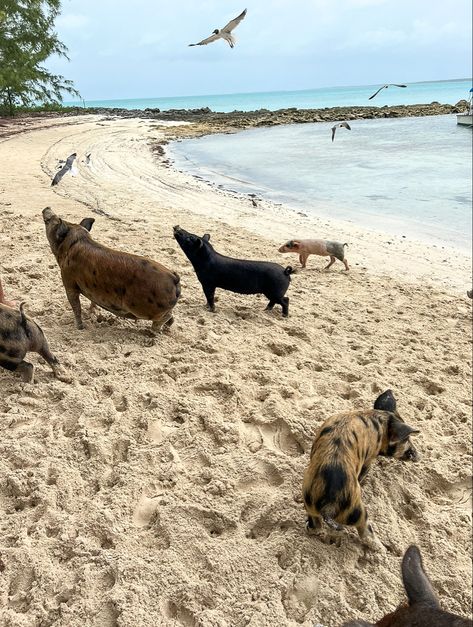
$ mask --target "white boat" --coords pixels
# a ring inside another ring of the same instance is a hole
[[[473,87],[470,91],[469,104],[469,108],[467,112],[459,114],[457,114],[457,124],[468,126],[473,126]]]

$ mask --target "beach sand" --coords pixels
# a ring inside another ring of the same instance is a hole
[[[90,116],[81,118],[37,120],[20,133],[0,136],[0,270],[8,298],[26,302],[25,309],[42,326],[53,350],[75,378],[70,385],[55,380],[47,365],[31,355],[36,366],[36,384],[23,384],[8,372],[0,371],[0,625],[13,626],[180,626],[218,627],[337,626],[348,618],[378,619],[405,599],[400,576],[400,559],[410,542],[420,545],[427,570],[446,610],[471,616],[471,302],[464,293],[471,287],[471,260],[451,251],[358,229],[351,224],[308,217],[262,201],[256,209],[249,201],[169,168],[163,156],[152,155],[151,144],[189,131],[139,119],[124,120]],[[315,430],[331,414],[353,408],[370,408],[378,393],[392,387],[404,420],[421,431],[414,441],[422,457],[418,464],[379,459],[363,487],[364,501],[384,550],[375,554],[363,547],[351,530],[344,535],[340,548],[306,534],[300,484]],[[120,320],[105,312],[85,316],[86,330],[76,331],[57,266],[45,237],[41,211],[47,205],[67,220],[95,217],[92,235],[101,243],[158,260],[181,275],[182,293],[171,332],[150,341],[149,323]],[[267,314],[264,298],[220,292],[216,315],[206,311],[200,283],[171,234],[175,223],[198,234],[209,232],[216,250],[234,256],[265,259],[298,266],[296,257],[279,255],[276,247],[289,237],[307,235],[349,241],[350,274],[339,263],[323,273],[325,259],[310,257],[307,269],[291,277],[289,319],[282,319],[279,309]],[[58,161],[77,151],[79,176],[66,176],[56,189],[49,185]],[[91,151],[90,166],[81,160]]]

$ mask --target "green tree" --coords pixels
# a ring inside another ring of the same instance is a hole
[[[0,0],[0,109],[12,116],[18,106],[28,107],[37,104],[60,104],[64,92],[79,95],[72,82],[50,72],[43,64],[53,54],[67,58],[67,49],[59,40],[54,29],[54,22],[60,11],[60,0]]]

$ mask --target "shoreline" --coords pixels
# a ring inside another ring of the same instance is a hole
[[[279,245],[293,237],[308,237],[307,232],[313,237],[320,237],[324,239],[334,239],[333,233],[337,234],[336,239],[356,239],[361,240],[364,254],[362,260],[356,261],[356,265],[377,273],[401,277],[414,283],[425,281],[463,293],[468,289],[471,282],[471,253],[463,248],[455,247],[390,233],[385,230],[356,225],[353,221],[315,213],[308,213],[303,209],[294,207],[287,203],[275,202],[267,199],[259,200],[257,209],[250,206],[252,195],[232,190],[226,186],[222,187],[200,175],[195,175],[177,168],[172,160],[172,148],[166,149],[170,143],[184,139],[193,139],[208,134],[223,133],[218,130],[208,130],[198,125],[184,124],[180,126],[161,128],[164,137],[157,141],[151,140],[151,148],[155,157],[163,166],[172,168],[188,181],[192,180],[200,188],[220,197],[232,197],[245,206],[245,226],[259,235],[277,242],[273,234],[280,233]],[[387,255],[393,267],[387,268],[381,259]],[[237,226],[241,218],[238,214],[231,219],[231,223]],[[286,259],[297,259],[296,256],[287,255]],[[398,255],[402,260],[391,262]],[[280,228],[281,224],[286,225],[286,231]],[[293,233],[295,229],[300,229],[300,233]],[[268,238],[269,232],[273,232],[272,237]],[[274,227],[275,223],[279,224],[279,229]],[[182,186],[187,183],[183,179]]]
[[[215,315],[205,310],[201,286],[171,232],[175,223],[198,234],[209,232],[216,250],[231,256],[271,260],[288,266],[295,258],[277,253],[276,245],[289,229],[307,225],[307,218],[264,203],[259,211],[243,200],[175,170],[150,148],[189,126],[172,127],[149,120],[85,116],[74,120],[43,120],[36,129],[0,138],[0,270],[8,298],[26,302],[26,312],[40,324],[55,354],[74,377],[71,385],[58,382],[35,355],[36,385],[24,385],[8,372],[0,371],[1,474],[5,479],[0,501],[5,513],[0,532],[4,568],[0,582],[0,623],[62,623],[75,627],[93,622],[102,625],[243,625],[263,627],[337,627],[348,619],[376,620],[395,609],[403,595],[399,563],[408,544],[418,544],[444,609],[471,617],[471,301],[458,292],[467,273],[455,255],[444,265],[438,252],[406,242],[392,243],[387,258],[384,238],[356,231],[356,245],[349,249],[350,272],[322,270],[325,260],[311,256],[307,269],[291,277],[289,319],[281,318],[281,311],[265,312],[263,299],[220,291]],[[305,532],[301,484],[315,432],[326,418],[340,411],[370,408],[378,394],[392,387],[406,422],[419,430],[415,444],[422,458],[418,464],[379,459],[363,485],[363,498],[382,546],[377,553],[365,550],[351,530],[344,534],[339,548]],[[44,232],[41,210],[46,206],[73,223],[89,215],[96,218],[91,235],[104,245],[155,259],[180,274],[182,291],[171,330],[150,343],[148,322],[119,319],[106,312],[84,314],[86,329],[78,331]],[[50,185],[58,160],[77,151],[78,177],[65,177],[56,188]],[[335,223],[320,219],[313,228],[335,230]]]
[[[438,233],[443,226],[432,226],[422,233],[421,220],[404,220],[392,214],[381,215],[369,211],[363,212],[356,208],[351,208],[347,216],[346,208],[331,202],[325,202],[323,207],[306,206],[305,202],[293,200],[281,194],[282,198],[278,200],[270,197],[279,194],[276,187],[267,187],[261,181],[241,180],[223,172],[218,169],[213,170],[203,162],[188,162],[193,164],[186,167],[187,156],[184,152],[176,153],[173,147],[183,141],[191,140],[204,136],[200,131],[193,137],[191,128],[186,126],[179,129],[177,133],[169,132],[169,140],[153,145],[153,149],[164,164],[168,164],[181,173],[207,183],[212,190],[224,189],[244,201],[254,198],[259,202],[264,201],[274,207],[282,207],[286,210],[299,215],[334,221],[343,224],[346,231],[353,227],[383,235],[388,239],[392,236],[417,242],[421,245],[425,245],[470,259],[471,255],[471,242],[454,244],[446,240],[440,239]],[[223,136],[228,133],[210,131],[207,135],[219,134]],[[335,217],[338,210],[345,217]],[[249,131],[252,129],[242,129],[238,132]],[[182,137],[182,132],[186,134],[191,137]],[[388,225],[394,230],[389,232]],[[404,234],[410,232],[409,238]],[[293,234],[293,238],[297,238],[297,234]],[[241,188],[235,190],[231,187]]]

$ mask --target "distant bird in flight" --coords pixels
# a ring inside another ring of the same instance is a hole
[[[239,24],[243,20],[247,12],[246,8],[240,15],[229,22],[221,29],[215,29],[212,35],[205,39],[197,43],[193,44],[189,44],[189,46],[206,45],[215,41],[219,39],[225,39],[232,49],[235,44],[235,38],[232,34],[232,32]]]
[[[378,89],[373,95],[369,97],[369,100],[373,99],[378,93],[384,89],[386,89],[390,86],[394,86],[402,88],[406,88],[407,86],[408,85],[400,84],[386,84]]]
[[[351,130],[351,129],[350,125],[346,122],[343,122],[335,125],[331,128],[332,132],[332,142],[334,141],[336,130],[339,127],[343,127],[349,130]]]

